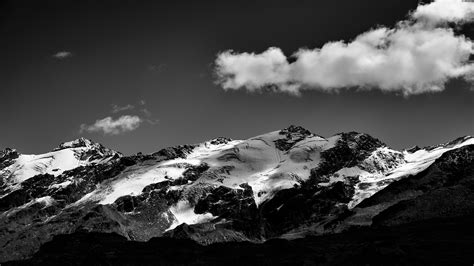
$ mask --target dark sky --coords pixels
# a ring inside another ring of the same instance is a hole
[[[261,52],[272,46],[280,47],[288,55],[302,47],[316,48],[329,41],[350,40],[359,34],[378,25],[393,26],[417,6],[418,1],[399,0],[279,1],[273,0],[253,1],[35,1],[11,0],[0,3],[0,110],[1,114],[0,147],[13,147],[24,153],[46,152],[62,142],[84,136],[127,154],[139,152],[152,152],[167,146],[199,142],[219,136],[245,138],[286,127],[291,124],[301,125],[315,133],[326,136],[345,131],[366,132],[399,149],[417,144],[421,146],[445,142],[460,136],[474,134],[474,92],[470,90],[472,85],[460,80],[451,81],[444,92],[405,97],[374,91],[360,91],[352,90],[329,94],[315,91],[303,92],[301,97],[268,93],[249,93],[243,90],[227,92],[214,83],[213,64],[218,52],[230,49],[240,52]],[[144,115],[134,110],[111,114],[111,105],[137,105],[142,100],[147,101],[145,106],[160,123],[144,123],[135,131],[113,136],[96,133],[79,133],[79,126],[109,116],[114,118],[127,114]],[[69,51],[73,56],[60,60],[52,56],[61,51]]]

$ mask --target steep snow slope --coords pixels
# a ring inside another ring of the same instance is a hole
[[[464,146],[474,144],[474,137],[467,136],[456,140],[453,144],[452,142],[440,145],[433,147],[429,147],[412,152],[404,151],[404,157],[407,163],[396,169],[392,171],[388,174],[387,178],[398,178],[409,175],[413,175],[422,171],[429,167],[434,161],[440,157],[446,152],[451,150],[460,148]]]

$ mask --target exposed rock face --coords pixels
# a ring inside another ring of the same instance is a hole
[[[178,158],[185,158],[187,154],[188,154],[193,150],[195,146],[191,145],[182,145],[175,147],[171,147],[163,149],[157,152],[152,154],[154,156],[160,156],[168,160]]]
[[[350,133],[344,133],[340,134],[340,138],[335,146],[335,147],[322,152],[321,156],[323,159],[317,168],[312,169],[311,173],[312,177],[319,180],[323,177],[333,174],[342,168],[346,167],[349,168],[355,166],[360,163],[370,155],[374,151],[378,148],[384,146],[380,141],[365,134],[361,134],[352,132]]]
[[[193,240],[206,245],[218,242],[237,241],[261,242],[274,237],[292,238],[341,232],[355,226],[393,226],[431,218],[464,216],[474,212],[472,192],[474,138],[466,137],[438,146],[401,152],[390,149],[379,140],[366,134],[352,132],[338,134],[327,139],[312,133],[301,127],[291,126],[285,129],[244,140],[233,140],[221,137],[199,144],[166,148],[152,154],[126,156],[86,139],[65,142],[51,152],[40,155],[22,155],[11,149],[0,152],[0,262],[29,257],[43,244],[56,235],[84,232],[116,233],[129,240],[147,241],[154,237],[168,237]]]
[[[0,169],[2,169],[14,163],[14,159],[17,159],[19,156],[18,152],[16,150],[9,148],[7,148],[2,151],[0,151]]]
[[[419,146],[416,145],[406,150],[407,152],[412,153],[413,153],[421,149]]]
[[[287,151],[292,147],[298,142],[304,139],[309,136],[313,135],[311,132],[299,126],[296,126],[292,125],[287,128],[280,131],[279,134],[285,136],[285,138],[275,140],[275,147],[280,150],[283,151]]]

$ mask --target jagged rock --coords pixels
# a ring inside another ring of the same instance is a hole
[[[333,174],[343,167],[347,168],[355,166],[371,155],[376,149],[384,146],[384,144],[379,140],[368,135],[355,132],[348,133],[344,133],[340,134],[341,137],[333,148],[321,152],[321,156],[322,160],[318,167],[311,169],[311,178],[318,182],[325,176]]]
[[[210,141],[210,144],[215,145],[226,144],[231,141],[232,141],[232,139],[223,137],[219,137]]]
[[[421,149],[418,145],[416,145],[406,150],[407,152],[412,153],[413,153]]]
[[[58,151],[66,149],[83,148],[87,148],[83,151],[78,154],[80,160],[87,161],[92,161],[104,158],[118,159],[123,155],[120,153],[104,147],[102,144],[96,143],[91,140],[82,137],[72,141],[62,143],[56,148],[52,151]]]
[[[234,230],[232,231],[240,232],[248,239],[259,239],[263,237],[262,232],[261,216],[257,206],[254,201],[252,188],[247,184],[242,184],[239,186],[243,189],[233,189],[222,186],[216,188],[208,192],[208,194],[197,201],[194,211],[198,214],[209,213],[224,220],[231,221],[231,223],[227,223],[223,228]]]
[[[297,143],[307,137],[312,135],[313,134],[309,131],[300,126],[296,126],[292,125],[287,128],[280,131],[279,134],[285,136],[285,138],[276,140],[275,143],[276,148],[277,148],[282,151],[287,151]]]
[[[13,160],[19,158],[19,154],[15,149],[7,148],[1,151],[0,152],[0,169],[2,169],[10,165],[15,161]]]
[[[169,147],[152,154],[154,156],[159,156],[163,157],[167,160],[178,158],[185,158],[185,156],[191,152],[195,147],[194,145],[182,145],[174,147]]]

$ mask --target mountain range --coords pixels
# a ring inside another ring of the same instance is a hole
[[[125,259],[141,254],[142,258],[160,257],[153,250],[176,253],[179,248],[190,251],[186,256],[201,259],[185,261],[174,256],[163,264],[220,264],[226,261],[206,258],[225,253],[228,261],[265,264],[273,262],[264,258],[282,251],[294,251],[289,258],[279,253],[273,257],[284,264],[327,263],[347,264],[351,254],[367,252],[380,254],[384,247],[377,246],[376,250],[361,248],[360,243],[375,243],[378,236],[391,239],[389,256],[400,259],[403,255],[420,256],[439,247],[440,243],[448,244],[460,252],[474,248],[474,230],[465,228],[474,218],[474,138],[467,135],[443,144],[421,148],[416,146],[402,151],[395,150],[368,134],[354,132],[342,133],[325,138],[298,126],[290,127],[244,140],[236,140],[220,137],[198,144],[184,145],[162,149],[154,153],[126,156],[85,138],[63,143],[45,154],[27,155],[10,148],[0,151],[0,262],[35,264],[58,262],[74,258],[70,263],[81,261],[79,257],[92,258],[76,251],[89,249],[92,242],[102,255],[94,255],[93,259],[127,263]],[[398,245],[407,239],[392,241],[394,236],[410,235],[414,232],[425,232],[449,236],[449,241],[445,238],[426,240],[427,234],[406,242],[420,243],[420,252],[414,255]],[[234,257],[228,251],[237,249],[262,255],[258,258]],[[354,262],[363,262],[368,257],[359,257]],[[162,251],[174,247],[174,251]]]

